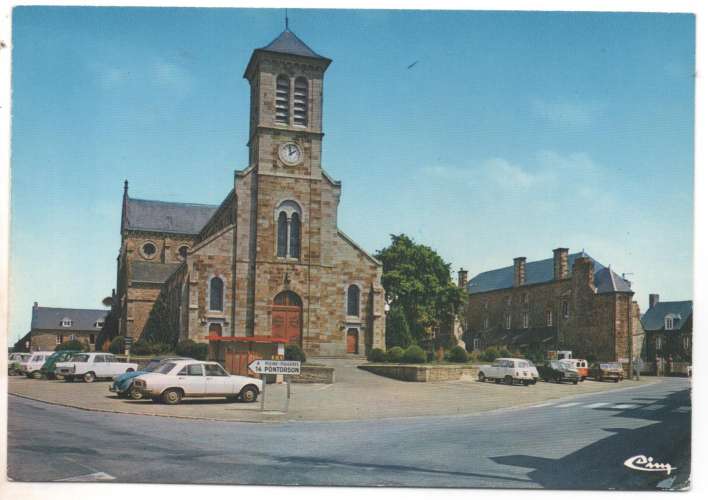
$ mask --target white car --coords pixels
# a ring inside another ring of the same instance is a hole
[[[490,365],[483,365],[479,367],[478,380],[482,382],[488,380],[492,380],[498,383],[503,382],[510,385],[516,382],[524,383],[523,385],[535,384],[539,377],[537,369],[530,360],[514,358],[498,358]]]
[[[8,358],[8,374],[11,375],[21,374],[21,363],[29,360],[33,355],[29,353],[11,353]]]
[[[162,364],[156,371],[138,376],[133,383],[135,388],[145,396],[156,402],[160,400],[167,404],[176,405],[185,397],[225,397],[231,400],[240,400],[246,402],[255,402],[262,389],[262,382],[258,379],[243,376],[231,375],[218,363],[192,360],[176,360]]]
[[[41,373],[40,371],[47,358],[55,352],[51,351],[37,351],[32,353],[31,357],[26,361],[20,362],[20,371],[28,377],[40,379],[41,377]]]
[[[135,363],[120,362],[112,353],[82,353],[74,355],[69,361],[56,363],[55,374],[64,377],[67,382],[72,382],[78,378],[82,378],[85,382],[90,383],[94,381],[98,378],[110,378],[128,372],[137,370],[139,364]]]

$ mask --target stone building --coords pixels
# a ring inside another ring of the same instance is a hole
[[[271,340],[299,344],[310,355],[362,355],[374,347],[384,348],[384,302],[381,281],[382,265],[337,228],[337,213],[342,183],[331,178],[322,167],[322,115],[324,74],[332,60],[319,55],[287,29],[268,45],[253,51],[244,74],[250,85],[250,122],[248,167],[235,172],[233,187],[218,206],[143,200],[129,197],[127,181],[124,188],[120,247],[114,304],[121,334],[140,339],[158,306],[168,313],[166,320],[177,338],[211,343],[211,357],[223,360],[228,340],[252,344]]]
[[[474,344],[468,348],[483,349],[489,346],[505,346],[511,350],[538,352],[557,349],[570,349],[578,356],[594,357],[600,360],[627,360],[633,353],[633,339],[637,334],[639,307],[632,301],[633,293],[630,283],[583,252],[570,254],[565,247],[553,250],[553,258],[527,263],[525,257],[514,258],[512,266],[480,273],[467,282],[465,276],[459,280],[466,283],[468,298],[465,310],[465,338]]]
[[[19,349],[27,349],[27,342],[31,351],[53,351],[57,345],[70,340],[77,340],[85,344],[88,350],[93,350],[96,339],[103,326],[108,310],[77,309],[46,307],[40,307],[36,301],[32,308],[31,331],[21,340]]]
[[[661,372],[677,372],[682,371],[669,366],[668,363],[692,363],[692,301],[675,301],[661,302],[658,294],[649,294],[649,308],[640,319],[645,333],[645,346],[644,359]]]

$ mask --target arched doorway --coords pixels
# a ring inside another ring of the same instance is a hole
[[[357,328],[350,328],[347,330],[346,345],[346,352],[349,354],[358,354],[358,342],[359,332]]]
[[[287,338],[287,343],[301,345],[302,341],[302,302],[299,296],[291,291],[283,291],[274,298],[272,309],[272,337]]]

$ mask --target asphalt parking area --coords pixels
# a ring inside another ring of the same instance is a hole
[[[626,380],[621,383],[586,381],[577,385],[540,382],[532,386],[498,384],[467,378],[456,381],[425,383],[406,382],[385,378],[356,368],[361,361],[341,359],[318,359],[318,361],[335,367],[335,384],[292,384],[289,411],[284,413],[286,402],[286,387],[283,383],[267,385],[265,412],[260,412],[260,403],[227,402],[224,398],[187,399],[175,406],[154,403],[148,399],[135,401],[119,398],[108,390],[110,381],[99,381],[89,384],[81,382],[69,383],[59,380],[35,380],[14,376],[9,378],[9,392],[16,395],[65,406],[98,411],[234,421],[273,422],[292,420],[335,421],[443,415],[464,415],[542,403],[572,396],[625,389],[651,383],[654,377],[644,377],[639,381]]]

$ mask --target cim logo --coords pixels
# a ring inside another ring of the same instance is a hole
[[[665,472],[668,476],[673,471],[679,470],[666,463],[654,462],[653,457],[647,457],[644,455],[636,455],[625,460],[624,465],[631,469],[648,472]]]

